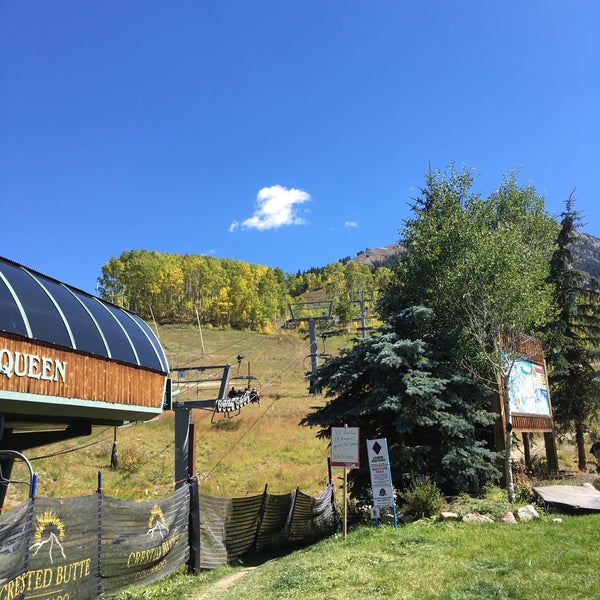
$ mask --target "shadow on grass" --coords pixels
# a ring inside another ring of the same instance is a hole
[[[313,544],[305,544],[301,545],[293,545],[265,550],[249,553],[229,563],[231,567],[257,567],[273,560],[279,559],[311,546]]]

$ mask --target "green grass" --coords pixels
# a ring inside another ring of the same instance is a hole
[[[237,331],[205,330],[200,338],[197,327],[189,325],[159,326],[159,335],[172,367],[192,364],[204,366],[232,364],[232,376],[238,375],[237,355],[244,355],[239,374],[245,375],[250,370],[262,392],[261,407],[248,405],[234,418],[211,424],[212,411],[194,409],[192,419],[196,427],[197,469],[202,493],[223,497],[237,497],[263,493],[266,484],[271,494],[285,494],[299,487],[305,494],[320,494],[327,482],[328,442],[316,438],[316,431],[297,425],[313,405],[323,402],[323,398],[310,395],[304,375],[308,365],[309,343],[306,332],[280,330],[271,335]],[[25,451],[38,475],[37,496],[65,496],[89,493],[97,489],[97,471],[103,472],[103,485],[107,494],[126,499],[160,497],[170,494],[174,477],[174,421],[172,412],[165,412],[158,420],[122,427],[117,430],[119,469],[111,472],[109,465],[114,432],[112,427],[95,427],[92,435]],[[27,489],[23,486],[12,486],[6,504],[13,505],[24,499]],[[328,338],[327,352],[335,351],[336,345],[347,343],[347,338]],[[23,466],[17,463],[13,475],[17,479],[27,479],[27,474]]]
[[[398,529],[366,526],[350,532],[345,542],[339,535],[284,557],[266,560],[229,588],[215,590],[215,583],[243,568],[244,564],[190,576],[181,571],[155,585],[122,593],[119,599],[198,599],[206,592],[211,599],[332,598],[407,598],[419,600],[525,599],[556,598],[563,600],[600,597],[594,590],[600,559],[595,551],[600,516],[565,517],[561,525],[548,518],[532,523],[513,526],[501,524],[424,523],[403,525]],[[245,375],[248,361],[263,390],[261,407],[246,406],[238,417],[212,425],[209,411],[193,411],[193,420],[196,426],[197,466],[201,492],[222,497],[237,497],[262,493],[266,483],[271,494],[286,493],[298,487],[307,494],[318,494],[327,482],[328,443],[315,437],[317,431],[297,426],[313,405],[323,403],[325,398],[310,396],[304,376],[309,343],[304,332],[279,331],[273,335],[213,330],[203,331],[204,355],[198,330],[192,326],[164,326],[158,331],[172,366],[188,363],[207,365],[230,363],[237,372],[236,355],[244,355],[241,371]],[[120,428],[117,433],[120,467],[114,472],[108,469],[114,429],[97,426],[91,436],[26,451],[28,457],[50,456],[32,462],[39,477],[37,496],[66,496],[95,491],[98,470],[103,470],[106,494],[126,499],[146,499],[170,495],[174,476],[174,446],[173,413],[165,413],[159,420]],[[510,508],[502,491],[478,501],[463,496],[456,501],[456,513],[483,511],[497,518]],[[9,504],[20,501],[25,493],[23,485],[9,490]],[[347,338],[327,338],[327,353],[334,353],[337,346],[347,343]],[[22,466],[15,466],[14,478],[26,479]]]
[[[214,572],[208,581],[204,573],[197,578],[181,577],[181,589],[175,592],[171,581],[170,598],[198,598],[207,592],[212,600],[254,600],[296,598],[304,600],[317,599],[389,598],[419,600],[530,600],[599,598],[595,588],[596,575],[600,568],[600,553],[595,551],[600,515],[563,516],[561,524],[544,515],[540,520],[515,525],[474,523],[424,522],[402,525],[397,530],[389,526],[365,526],[349,532],[346,541],[339,535],[283,557],[267,561],[245,574],[243,578],[222,589],[214,589]],[[159,598],[163,582],[121,598]],[[222,580],[239,568],[220,569],[218,575]]]

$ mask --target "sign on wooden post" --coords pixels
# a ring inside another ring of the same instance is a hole
[[[359,468],[360,464],[359,455],[359,427],[331,427],[331,456],[330,463],[332,467],[343,467],[343,536],[345,541],[347,533],[347,468]]]
[[[360,464],[359,455],[359,428],[355,427],[331,427],[331,467],[359,468]]]

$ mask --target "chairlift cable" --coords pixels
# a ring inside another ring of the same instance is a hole
[[[70,448],[46,455],[34,457],[28,460],[33,461],[50,458],[79,451],[84,449],[104,442],[105,440],[101,439],[101,440],[90,442],[86,444],[71,448]],[[99,432],[98,432],[90,437],[95,437],[104,433],[110,429],[112,429],[111,427],[107,427]]]
[[[211,477],[227,456],[229,456],[251,430],[266,414],[273,405],[276,400],[272,400],[270,404],[264,409],[248,427],[232,445],[228,447],[227,451],[202,478],[203,481]],[[277,379],[290,369],[293,364],[294,364],[303,356],[307,349],[310,349],[310,343],[308,346],[303,348],[283,369],[271,378],[265,385],[261,387],[261,392],[272,384]],[[325,329],[326,330],[332,325],[333,319],[328,324]]]

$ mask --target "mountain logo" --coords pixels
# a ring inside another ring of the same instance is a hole
[[[29,548],[35,556],[42,550],[47,550],[51,565],[54,561],[54,555],[60,553],[63,559],[66,559],[62,542],[64,541],[65,533],[64,524],[53,511],[47,510],[36,517],[36,524],[34,534],[34,544]]]
[[[148,529],[147,533],[153,539],[155,533],[159,534],[163,541],[165,537],[169,533],[169,529],[165,522],[165,519],[161,509],[157,504],[152,509],[150,515],[148,523]]]

